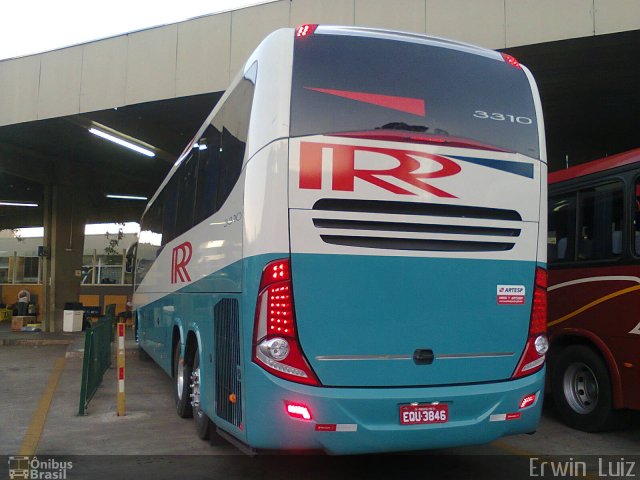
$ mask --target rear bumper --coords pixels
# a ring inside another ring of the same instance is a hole
[[[457,386],[401,388],[322,388],[300,385],[278,379],[251,364],[246,373],[252,378],[246,383],[245,412],[246,441],[252,448],[261,449],[322,450],[332,454],[353,454],[417,450],[487,443],[504,436],[535,431],[540,418],[544,384],[544,370],[518,380],[486,384]],[[449,403],[449,422],[440,424],[402,426],[399,420],[399,405],[411,403],[445,402]],[[303,404],[309,408],[313,418],[309,420],[292,418],[286,413],[286,401]],[[523,397],[532,393],[538,393],[535,404],[519,411],[519,404]]]

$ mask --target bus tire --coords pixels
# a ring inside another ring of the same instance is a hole
[[[203,440],[208,440],[210,436],[210,419],[202,409],[201,406],[201,396],[200,359],[199,349],[196,349],[191,377],[191,383],[190,387],[191,393],[191,403],[196,431],[199,438]]]
[[[175,385],[174,392],[176,411],[181,418],[191,418],[193,414],[191,402],[191,390],[190,386],[191,370],[189,363],[183,356],[181,350],[180,342],[177,342],[174,354],[174,381]]]
[[[599,354],[589,347],[582,345],[572,345],[562,350],[558,355],[554,363],[551,382],[552,392],[555,405],[564,423],[573,428],[587,432],[597,432],[613,427],[615,415],[613,407],[613,396],[610,376],[607,366]]]

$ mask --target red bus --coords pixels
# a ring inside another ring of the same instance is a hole
[[[551,349],[548,377],[555,405],[565,424],[584,431],[599,431],[612,427],[623,409],[640,410],[640,148],[549,174],[549,201],[548,246],[549,277],[548,300]]]

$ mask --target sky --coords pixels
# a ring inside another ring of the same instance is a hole
[[[274,0],[111,0],[100,2],[88,0],[0,0],[0,60],[33,54],[152,27],[176,22],[208,14],[232,10]]]

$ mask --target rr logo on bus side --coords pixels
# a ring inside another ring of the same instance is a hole
[[[461,171],[461,167],[453,161],[445,157],[423,152],[364,146],[302,142],[300,153],[300,166],[299,189],[322,189],[322,164],[323,150],[329,149],[331,153],[331,170],[332,184],[331,188],[335,191],[354,191],[355,177],[396,194],[415,195],[417,194],[383,179],[382,177],[391,177],[439,197],[456,198],[456,196],[438,188],[424,181],[428,179],[440,178],[455,175]],[[392,168],[376,169],[360,169],[355,166],[356,152],[368,152],[391,157],[397,161],[398,165]],[[418,158],[440,165],[439,170],[419,173],[422,163]]]
[[[192,246],[190,242],[185,242],[173,248],[172,252],[171,269],[171,283],[174,284],[180,282],[182,283],[191,281],[191,278],[186,268],[192,257]]]

